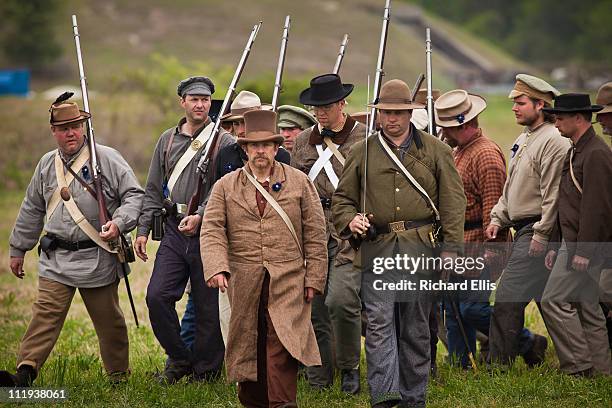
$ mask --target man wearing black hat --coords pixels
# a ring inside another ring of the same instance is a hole
[[[561,370],[571,375],[590,376],[595,373],[609,375],[611,370],[610,351],[606,330],[606,321],[598,302],[599,281],[602,269],[610,259],[612,251],[612,189],[610,183],[612,176],[612,152],[603,140],[597,136],[591,124],[593,112],[603,110],[601,105],[591,105],[588,94],[566,94],[555,97],[555,107],[543,110],[557,115],[555,124],[561,135],[571,140],[572,146],[565,158],[559,189],[559,209],[557,222],[545,261],[547,267],[551,273],[543,294],[541,306],[548,330],[555,345]]]
[[[66,101],[73,94],[65,93],[53,103],[50,109],[51,131],[59,147],[45,154],[40,160],[28,187],[9,241],[10,269],[17,278],[24,279],[24,254],[34,248],[40,239],[38,266],[38,294],[32,309],[32,316],[19,348],[16,374],[0,370],[0,387],[28,387],[34,381],[51,352],[59,336],[77,287],[92,321],[98,337],[103,366],[113,382],[124,379],[129,371],[129,344],[126,323],[119,304],[118,287],[121,266],[116,254],[108,243],[117,239],[119,234],[131,231],[136,225],[144,192],[127,162],[115,149],[97,144],[98,167],[104,178],[103,191],[108,211],[112,219],[102,226],[98,218],[98,201],[86,191],[81,183],[93,184],[89,144],[85,137],[83,123],[92,116],[87,112],[80,111],[76,103]]]
[[[342,377],[341,390],[353,395],[359,392],[359,369],[361,338],[361,303],[359,293],[361,278],[360,272],[352,266],[354,251],[347,240],[340,239],[334,227],[331,211],[331,198],[338,184],[345,160],[352,145],[357,141],[365,138],[366,127],[343,112],[346,103],[345,99],[353,90],[353,84],[343,84],[337,74],[325,74],[312,79],[309,88],[300,93],[300,103],[313,107],[314,115],[319,123],[303,131],[297,136],[292,152],[292,165],[307,174],[316,186],[326,218],[329,271],[325,294],[315,297],[313,302],[312,321],[321,355],[322,366],[307,368],[308,381],[312,387],[323,388],[332,385],[334,370],[332,359],[332,347],[335,347],[336,366],[341,370]]]
[[[176,126],[165,131],[158,141],[150,167],[143,206],[139,220],[135,251],[142,260],[147,261],[146,244],[152,227],[164,221],[165,227],[147,291],[146,299],[152,328],[158,340],[168,355],[166,367],[159,380],[165,383],[174,383],[183,377],[193,375],[197,379],[210,379],[219,376],[223,360],[224,349],[219,325],[218,290],[206,287],[204,282],[198,237],[204,206],[200,204],[195,214],[186,214],[187,205],[196,191],[200,179],[196,170],[205,146],[214,125],[208,116],[215,84],[207,77],[192,77],[180,82],[177,91],[180,103],[186,114]],[[192,348],[187,348],[180,336],[180,327],[175,307],[176,302],[181,299],[189,279],[195,308],[196,335]],[[234,137],[222,130],[217,143],[218,150],[232,143]],[[201,203],[213,184],[210,172],[200,199]],[[155,230],[154,238],[159,239],[159,231]]]

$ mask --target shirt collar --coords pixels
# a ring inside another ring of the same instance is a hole
[[[336,144],[341,145],[345,143],[354,127],[356,122],[350,115],[346,115],[346,119],[342,128],[335,135],[332,140]],[[323,138],[321,135],[321,130],[318,125],[314,126],[309,138],[309,144],[314,145],[323,144]]]
[[[399,147],[399,148],[404,149],[408,149],[413,140],[417,148],[417,149],[421,149],[423,146],[422,140],[419,131],[411,121],[410,124],[410,131],[409,135]],[[384,131],[380,130],[380,134],[382,135],[384,140],[392,147],[397,147],[384,133]]]
[[[188,135],[182,132],[181,129],[183,125],[187,122],[186,117],[184,117],[179,120],[177,127],[175,129],[175,135],[179,135],[192,139],[196,139],[201,132],[211,121],[210,117],[207,117],[203,125],[195,131],[193,135]]]
[[[572,142],[574,149],[575,147],[576,152],[578,152],[582,151],[584,147],[588,144],[591,139],[596,136],[593,126],[590,126],[586,131],[580,138],[576,144]]]

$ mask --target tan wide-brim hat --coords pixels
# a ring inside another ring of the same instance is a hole
[[[87,112],[80,110],[77,104],[73,102],[65,102],[58,105],[52,105],[50,109],[50,124],[54,126],[58,126],[70,124],[75,124],[83,122],[90,118],[92,116]]]
[[[249,111],[262,109],[262,104],[260,98],[255,93],[248,91],[242,90],[236,97],[233,101],[231,105],[230,112],[226,114],[221,117],[221,121],[224,122],[238,120],[243,119],[244,114]]]
[[[480,114],[486,107],[486,101],[482,96],[471,94],[464,90],[457,89],[447,92],[439,97],[436,101],[435,106],[436,125],[443,127],[456,127],[468,122]]]
[[[411,96],[410,87],[403,81],[398,79],[394,79],[387,82],[382,86],[379,97],[377,99],[374,104],[367,105],[380,110],[411,110],[425,107],[425,105],[412,101]]]
[[[243,146],[249,143],[268,142],[273,142],[281,145],[284,141],[284,137],[276,132],[277,115],[276,112],[265,110],[252,110],[244,113],[245,129],[245,136],[237,139],[237,143],[242,146]]]
[[[612,81],[606,83],[599,88],[596,98],[596,104],[603,106],[603,109],[596,113],[601,114],[608,113],[612,113]]]

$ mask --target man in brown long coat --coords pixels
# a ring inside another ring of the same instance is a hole
[[[295,407],[297,387],[297,361],[309,366],[321,364],[317,343],[311,322],[311,301],[315,294],[324,291],[327,272],[327,260],[325,219],[315,187],[304,173],[273,160],[284,137],[276,133],[276,112],[258,110],[245,113],[246,136],[238,140],[248,155],[248,163],[242,168],[225,176],[215,184],[208,202],[201,231],[201,250],[206,280],[209,286],[228,291],[232,311],[226,348],[226,364],[229,381],[239,382],[238,396],[242,404],[248,407]]]

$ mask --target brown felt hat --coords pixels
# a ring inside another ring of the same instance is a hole
[[[91,117],[90,113],[80,110],[76,102],[63,102],[61,103],[51,105],[49,110],[50,114],[50,125],[57,126],[69,124],[75,124],[83,122]]]
[[[379,97],[376,100],[374,104],[369,105],[369,107],[373,107],[380,110],[411,110],[425,107],[425,105],[411,101],[411,94],[409,86],[403,81],[398,79],[394,79],[387,82],[382,86]]]
[[[597,113],[599,114],[612,113],[612,81],[606,83],[599,88],[596,98],[596,104],[604,106],[602,110]]]
[[[244,113],[245,129],[245,136],[241,138],[238,138],[237,143],[243,146],[249,143],[268,142],[274,142],[278,144],[282,144],[284,140],[283,136],[277,133],[276,129],[277,115],[275,111],[261,110],[252,110]]]
[[[427,105],[427,89],[421,88],[417,93],[415,98],[415,102],[420,104]],[[441,93],[442,92],[438,89],[433,89],[432,92],[433,100],[435,101],[440,97]]]

